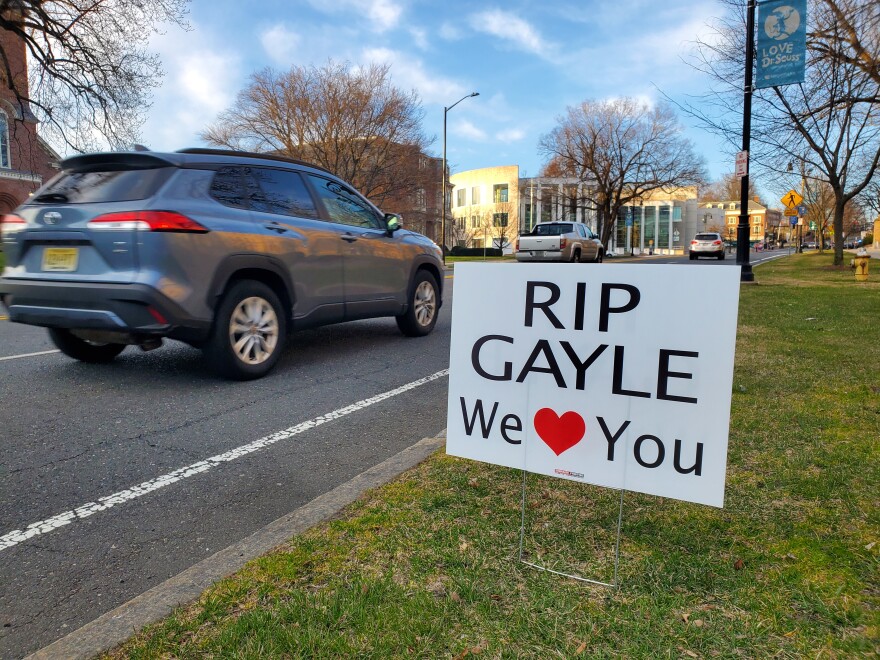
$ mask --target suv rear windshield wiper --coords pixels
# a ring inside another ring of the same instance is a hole
[[[34,202],[55,202],[62,203],[68,201],[68,196],[62,193],[53,192],[49,193],[46,193],[38,196],[33,199]]]

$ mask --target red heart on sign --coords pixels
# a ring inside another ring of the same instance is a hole
[[[583,437],[586,429],[584,420],[579,414],[573,411],[568,411],[560,417],[552,408],[543,408],[536,413],[534,419],[534,426],[539,436],[557,456],[579,443]]]

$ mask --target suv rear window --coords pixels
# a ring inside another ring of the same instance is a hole
[[[95,203],[138,200],[150,198],[168,179],[175,170],[172,166],[164,168],[78,172],[66,172],[51,181],[36,195],[31,199],[29,203]]]
[[[720,236],[718,234],[710,233],[704,233],[702,234],[698,234],[695,236],[695,240],[709,241],[720,240]]]

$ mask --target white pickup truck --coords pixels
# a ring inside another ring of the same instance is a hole
[[[535,261],[546,262],[602,262],[604,257],[604,249],[598,237],[584,224],[575,222],[547,222],[537,224],[532,231],[519,237],[516,246],[516,260],[523,262]]]

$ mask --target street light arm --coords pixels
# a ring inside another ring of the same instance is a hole
[[[474,92],[472,93],[467,95],[463,97],[450,106],[444,108],[444,111],[447,112],[453,108],[462,101],[468,98],[479,96],[479,92]]]

